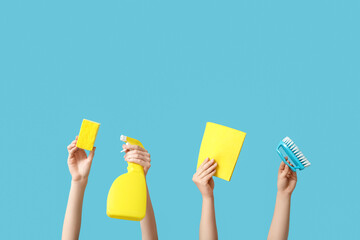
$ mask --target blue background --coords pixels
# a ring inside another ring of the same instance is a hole
[[[152,166],[148,175],[148,183],[156,215],[160,239],[197,239],[201,208],[201,196],[192,181],[203,131],[208,120],[247,132],[247,136],[231,182],[215,179],[216,213],[220,239],[266,239],[275,203],[277,172],[280,159],[276,154],[275,147],[284,136],[291,136],[313,165],[299,174],[291,208],[290,239],[354,239],[360,236],[359,143],[360,66],[359,1],[92,1],[32,1],[18,0],[0,2],[0,100],[1,104],[0,131],[0,239],[60,239],[71,179],[67,166],[67,146],[78,133],[83,117],[101,123],[96,145],[97,149],[84,199],[81,239],[140,239],[140,223],[112,219],[106,216],[106,200],[108,191],[114,179],[127,170],[121,154],[120,133],[140,139],[152,155]]]

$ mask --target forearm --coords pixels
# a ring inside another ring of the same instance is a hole
[[[290,211],[291,194],[284,193],[280,193],[278,192],[277,194],[275,207],[274,214],[270,228],[270,230],[268,236],[268,240],[287,240],[289,231]]]
[[[80,228],[81,224],[81,220],[83,200],[85,190],[87,182],[76,182],[72,181],[69,195],[67,207],[64,220],[62,235],[62,240],[75,240],[79,238]]]
[[[200,223],[199,238],[201,240],[217,240],[218,238],[216,223],[215,213],[214,198],[215,197],[205,197],[207,198],[203,198],[202,209],[201,219]]]
[[[158,239],[157,230],[156,224],[155,217],[151,201],[148,189],[147,190],[147,199],[146,214],[144,218],[145,219],[142,219],[140,223],[142,235],[142,239],[145,240],[156,240]]]

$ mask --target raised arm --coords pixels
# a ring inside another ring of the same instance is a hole
[[[148,188],[147,189],[147,199],[146,214],[144,218],[140,222],[142,237],[143,240],[157,240],[158,238],[157,229],[156,224],[155,217],[152,205]],[[143,166],[145,175],[146,176],[149,169],[151,165],[151,161],[150,154],[144,149],[138,146],[132,145],[122,145],[126,153],[124,157],[126,161],[136,163]]]
[[[72,177],[71,186],[64,221],[62,235],[62,240],[75,240],[79,239],[79,236],[81,224],[82,207],[84,194],[87,183],[90,170],[95,151],[95,146],[88,156],[87,156],[85,151],[76,147],[77,138],[67,147],[69,155],[68,158],[68,165],[70,173]]]
[[[284,162],[281,162],[278,173],[278,179],[277,186],[278,190],[276,200],[274,213],[269,232],[268,236],[268,240],[284,240],[288,239],[289,228],[290,214],[290,207],[291,197],[292,193],[295,188],[297,181],[297,174],[290,169]]]
[[[196,185],[200,191],[202,195],[202,209],[200,225],[199,234],[199,240],[217,240],[218,238],[216,223],[215,213],[214,198],[213,192],[214,186],[214,181],[212,177],[216,171],[217,164],[214,159],[210,160],[207,157],[199,167],[195,174],[193,176],[193,180]]]

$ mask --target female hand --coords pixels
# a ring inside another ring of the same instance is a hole
[[[95,151],[95,146],[93,149],[89,154],[89,157],[84,150],[76,147],[78,136],[76,136],[76,138],[67,148],[69,153],[68,158],[68,165],[71,176],[73,181],[83,181],[87,182],[91,166]]]
[[[145,175],[145,177],[148,171],[151,166],[151,160],[150,155],[148,152],[148,151],[141,147],[136,145],[125,145],[124,143],[123,148],[126,153],[124,157],[127,162],[130,162],[138,164],[142,166],[144,170]]]
[[[297,176],[296,172],[292,171],[289,167],[288,164],[287,166],[284,162],[281,162],[278,173],[278,183],[277,181],[278,192],[281,193],[290,194],[290,196],[295,188],[297,181]],[[288,157],[285,157],[285,158],[289,164]]]
[[[204,198],[209,197],[213,197],[214,182],[212,176],[215,174],[216,170],[217,164],[214,160],[214,159],[209,160],[207,157],[199,167],[196,172],[193,176],[193,179],[192,179],[200,191],[203,197]]]

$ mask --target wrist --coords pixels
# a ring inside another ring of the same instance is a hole
[[[290,200],[291,198],[292,192],[278,191],[277,194],[277,198],[285,200]]]
[[[82,179],[76,180],[72,179],[71,184],[71,186],[78,187],[76,188],[81,188],[85,189],[87,185],[88,179],[86,178],[87,179]]]
[[[213,194],[209,195],[203,195],[202,197],[204,202],[205,201],[213,201],[214,199],[214,198]]]

